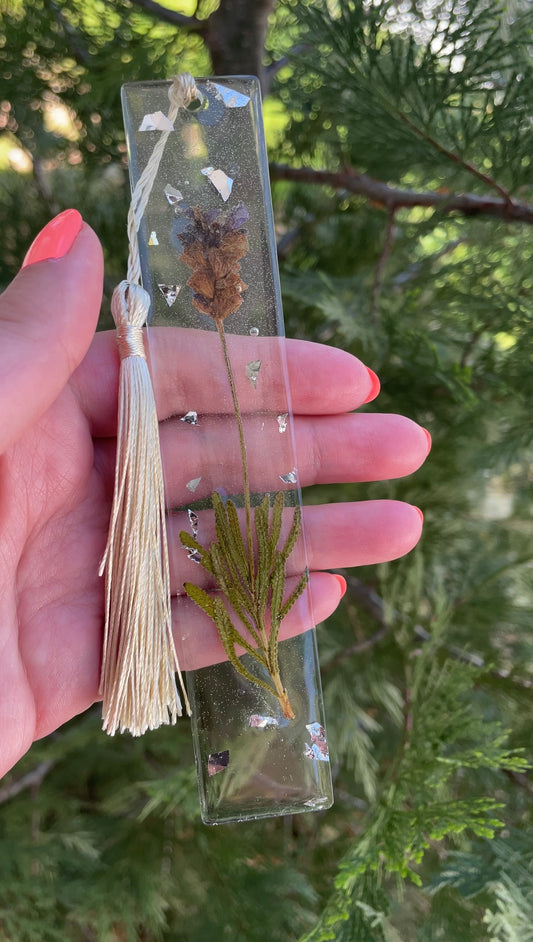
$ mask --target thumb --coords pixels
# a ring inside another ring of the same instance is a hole
[[[57,397],[89,348],[96,327],[102,295],[103,261],[99,240],[77,211],[70,209],[55,217],[38,235],[27,253],[22,269],[0,298],[0,454],[44,413]]]

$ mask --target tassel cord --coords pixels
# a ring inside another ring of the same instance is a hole
[[[120,363],[116,461],[113,500],[108,538],[99,573],[105,575],[105,621],[100,691],[103,696],[103,727],[110,735],[127,730],[136,736],[165,723],[174,723],[183,710],[176,682],[177,675],[188,715],[190,710],[172,634],[170,580],[163,476],[155,400],[145,353],[142,328],[148,316],[150,297],[142,287],[137,235],[169,133],[163,132],[133,193],[128,219],[129,256],[128,279],[117,286],[112,297],[112,312],[116,326]],[[180,107],[186,107],[198,95],[193,78],[185,74],[176,78],[169,92],[170,104],[168,118],[173,124]]]

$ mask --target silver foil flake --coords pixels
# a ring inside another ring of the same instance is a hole
[[[148,243],[149,246],[158,246],[159,244],[156,232],[152,231],[150,234],[150,237]]]
[[[187,512],[192,533],[195,538],[197,535],[199,519],[198,515],[196,512],[189,508]]]
[[[297,473],[295,467],[293,470],[286,474],[279,475],[282,482],[286,484],[297,484]]]
[[[183,195],[180,191],[169,184],[167,184],[164,189],[164,193],[169,204],[172,206],[179,202],[179,201],[183,200]]]
[[[252,714],[249,719],[249,726],[253,728],[257,728],[261,729],[277,727],[279,726],[279,721],[274,717],[268,716],[264,716],[257,714]]]
[[[181,286],[177,285],[170,285],[158,284],[158,287],[162,294],[168,306],[171,307],[175,302],[179,293]]]
[[[209,755],[207,766],[207,770],[210,777],[226,770],[230,761],[230,755],[229,750],[223,750],[223,751],[215,753]]]
[[[187,554],[187,558],[192,561],[198,564],[202,563],[202,557],[199,551],[193,549],[189,549]]]
[[[160,111],[153,113],[144,115],[143,119],[139,128],[139,131],[152,131],[156,130],[163,131],[173,131],[174,129],[172,122]]]
[[[195,492],[201,480],[201,476],[197,478],[191,479],[186,485],[186,486],[191,492]]]
[[[225,106],[229,108],[239,108],[244,107],[249,103],[250,98],[234,90],[210,81],[205,83],[210,90],[214,89],[215,96],[223,101]]]
[[[223,170],[211,167],[206,167],[201,170],[202,174],[207,177],[218,192],[224,201],[228,200],[232,190],[233,183],[233,179],[226,174]]]
[[[284,433],[287,429],[288,419],[288,413],[284,413],[277,416],[278,427],[280,433]]]
[[[259,328],[255,327],[251,327],[249,331],[249,334],[252,336],[259,336],[260,330],[259,332]]]
[[[321,796],[305,801],[304,805],[311,809],[318,809],[326,806],[329,804],[329,800],[328,796]]]
[[[198,424],[198,415],[196,411],[190,409],[185,415],[180,418],[181,421],[194,426]]]
[[[249,380],[254,388],[255,388],[257,384],[258,376],[261,366],[261,360],[255,360],[246,364],[246,375]]]
[[[311,758],[320,761],[329,761],[329,751],[325,731],[322,725],[316,722],[305,726],[309,732],[312,740],[311,745],[305,744],[304,757]]]

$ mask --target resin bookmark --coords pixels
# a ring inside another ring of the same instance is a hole
[[[183,413],[168,422],[165,432],[180,460],[166,497],[174,509],[169,534],[170,563],[177,600],[175,632],[187,673],[203,820],[212,824],[329,808],[333,800],[313,616],[306,589],[307,575],[283,336],[283,324],[259,85],[252,76],[196,80],[197,97],[188,109],[180,109],[174,121],[167,119],[169,82],[135,83],[122,88],[132,187],[137,183],[158,144],[164,148],[138,234],[143,285],[152,299],[149,333],[162,327],[181,330],[183,356],[176,358],[174,386],[187,389]]]

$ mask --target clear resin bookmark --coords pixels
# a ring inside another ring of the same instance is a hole
[[[134,83],[122,88],[132,187],[137,184],[157,147],[163,150],[138,231],[142,281],[152,300],[148,337],[150,347],[155,331],[178,330],[180,351],[164,384],[184,391],[180,414],[166,422],[165,441],[171,452],[172,478],[167,483],[167,502],[172,508],[169,526],[170,565],[175,602],[175,632],[187,676],[203,820],[211,825],[328,808],[332,802],[332,786],[313,618],[306,586],[308,582],[283,335],[283,323],[259,86],[253,76],[196,80],[196,98],[169,119],[169,82]]]

